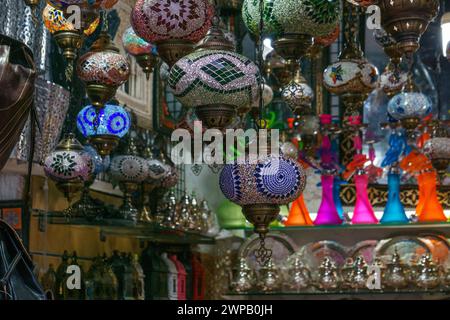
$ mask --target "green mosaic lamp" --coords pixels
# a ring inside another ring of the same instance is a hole
[[[314,37],[319,37],[326,36],[334,31],[339,20],[340,12],[340,8],[339,1],[335,0],[263,0],[263,33],[274,38],[274,47],[277,53],[287,60],[298,60],[307,53],[308,49],[312,46]],[[254,35],[258,35],[261,16],[260,0],[245,0],[243,6],[242,13],[244,22],[249,30]]]

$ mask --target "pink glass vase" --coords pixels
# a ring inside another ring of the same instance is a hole
[[[378,220],[375,215],[373,208],[369,200],[367,192],[368,184],[368,174],[357,174],[354,178],[356,189],[356,202],[354,211],[352,219],[352,224],[377,224]]]
[[[317,216],[314,222],[315,225],[337,225],[342,223],[342,220],[339,215],[333,198],[333,189],[334,175],[322,175],[321,179],[322,183],[322,200],[318,212]]]

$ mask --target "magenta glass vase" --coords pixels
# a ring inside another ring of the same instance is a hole
[[[322,200],[318,212],[317,216],[314,222],[315,225],[334,225],[341,224],[342,220],[339,215],[333,198],[333,189],[334,175],[321,175],[322,189]]]
[[[377,224],[378,220],[375,215],[373,208],[369,200],[367,191],[368,185],[368,174],[357,174],[354,178],[356,189],[356,202],[354,211],[352,219],[352,224]]]

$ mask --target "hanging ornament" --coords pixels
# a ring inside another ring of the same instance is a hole
[[[83,147],[73,134],[68,134],[57,146],[53,152],[44,160],[44,169],[46,176],[55,181],[58,189],[63,193],[70,203],[75,193],[79,192],[83,187],[85,182],[89,181],[92,177],[94,170],[93,159],[84,151]]]
[[[266,35],[272,35],[275,37],[274,48],[285,60],[297,60],[304,56],[313,43],[313,37],[327,36],[334,31],[339,20],[339,1],[317,0],[263,0],[262,4],[264,13],[262,18],[264,27],[262,33]],[[261,20],[260,1],[244,0],[242,12],[244,22],[249,30],[254,35],[259,35],[260,31],[259,29]]]
[[[379,0],[378,5],[380,8],[381,24],[385,31],[394,38],[398,43],[400,52],[407,54],[411,54],[415,52],[419,49],[421,36],[426,30],[429,24],[437,15],[439,11],[439,0],[412,0],[408,1],[400,0]]]
[[[130,67],[126,58],[119,54],[119,50],[111,41],[110,37],[106,31],[102,31],[98,39],[93,44],[89,51],[79,58],[77,69],[78,76],[85,84],[87,94],[93,106],[99,109],[103,107],[107,102],[113,98],[119,86],[126,82],[130,74]]]
[[[101,156],[105,156],[110,155],[113,150],[117,147],[119,140],[127,134],[130,128],[131,122],[130,116],[126,110],[119,105],[113,104],[106,104],[99,112],[94,106],[90,105],[86,106],[78,113],[77,120],[77,128],[97,150]]]
[[[92,34],[97,28],[100,22],[100,17],[96,14],[88,19],[82,15],[82,22],[81,29],[77,30],[74,24],[65,18],[64,12],[47,4],[42,13],[42,18],[46,27],[53,36],[58,45],[62,49],[64,58],[70,61],[74,61],[77,55],[77,51],[81,48],[83,41],[83,35],[88,36]]]
[[[211,20],[213,16],[213,8],[207,0],[181,0],[177,1],[159,0],[138,0],[136,3],[131,15],[131,23],[137,35],[148,42],[157,45],[160,58],[171,67],[181,58],[192,52],[195,43],[201,40],[206,34],[211,24]]]
[[[314,99],[314,93],[311,87],[307,83],[305,79],[301,74],[301,70],[298,70],[293,80],[286,86],[282,90],[282,95],[283,99],[296,114],[306,114],[310,113],[313,99]]]
[[[198,42],[195,46],[195,50],[221,50],[235,52],[236,47],[234,43],[230,39],[226,37],[224,30],[219,27],[220,23],[220,19],[217,15],[212,18],[212,24],[204,38]]]
[[[390,116],[397,120],[401,121],[402,126],[406,129],[409,134],[415,131],[419,124],[421,119],[431,113],[432,109],[432,103],[429,97],[417,91],[411,74],[402,92],[394,96],[388,103],[388,112]]]
[[[433,166],[436,170],[440,177],[443,178],[446,176],[447,171],[450,161],[450,138],[446,137],[435,137],[425,142],[423,150],[426,155],[430,158]]]
[[[269,224],[275,220],[278,215],[280,205],[285,205],[297,199],[305,188],[306,178],[304,170],[300,164],[295,161],[281,156],[270,155],[262,157],[255,163],[246,162],[245,164],[226,164],[221,172],[219,184],[222,191],[226,198],[240,205],[245,216],[254,226],[256,232],[263,236],[269,231]]]
[[[136,61],[142,69],[146,75],[147,81],[154,68],[157,63],[157,56],[156,47],[137,36],[132,27],[129,27],[124,33],[122,37],[122,43],[124,48],[127,53],[135,57]]]
[[[225,128],[231,124],[239,109],[248,107],[258,96],[260,74],[257,66],[249,59],[236,53],[220,50],[201,50],[188,55],[180,59],[171,69],[168,84],[172,90],[174,95],[185,107],[194,108],[198,117],[207,128]]]
[[[131,137],[126,155],[120,155],[116,156],[111,160],[110,171],[111,178],[115,181],[118,182],[121,189],[124,193],[124,201],[122,205],[119,209],[119,218],[132,221],[137,222],[138,211],[133,203],[133,193],[139,190],[139,184],[143,182],[148,176],[149,169],[147,161],[139,156],[138,155],[136,146],[133,137]]]

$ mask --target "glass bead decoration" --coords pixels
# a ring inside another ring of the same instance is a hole
[[[148,165],[146,160],[138,156],[130,155],[120,155],[114,157],[111,161],[110,170],[110,174],[112,179],[119,182],[131,182],[140,183],[144,181],[148,176]]]
[[[43,22],[46,27],[52,34],[59,31],[72,31],[76,30],[74,25],[65,18],[63,11],[53,7],[47,4],[43,11],[42,16]],[[97,18],[88,28],[84,30],[84,34],[87,36],[91,35],[97,28],[100,22],[100,18]]]
[[[388,106],[388,112],[390,116],[397,120],[402,120],[402,119],[418,117],[418,118],[422,118],[429,114],[432,110],[432,103],[429,97],[421,93],[417,92],[401,92],[395,96],[389,101]]]
[[[122,43],[125,50],[129,54],[134,56],[146,54],[156,53],[156,48],[152,44],[147,42],[143,39],[138,36],[137,35],[132,27],[128,27],[124,32],[122,38]]]

